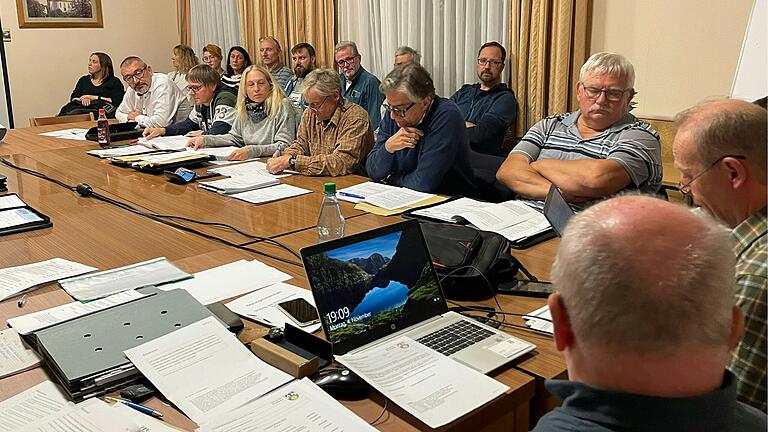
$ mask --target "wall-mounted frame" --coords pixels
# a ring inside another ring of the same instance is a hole
[[[19,28],[73,28],[82,27],[103,28],[103,22],[101,4],[101,0],[16,0]]]

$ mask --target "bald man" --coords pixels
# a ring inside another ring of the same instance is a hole
[[[737,100],[723,100],[699,105],[680,113],[677,118],[678,129],[673,146],[675,165],[681,172],[680,191],[690,196],[695,204],[700,206],[732,229],[733,253],[737,257],[736,274],[736,303],[746,315],[746,333],[728,363],[728,368],[734,372],[738,379],[737,387],[740,400],[766,412],[766,331],[766,293],[768,289],[768,258],[766,230],[766,204],[768,193],[766,186],[766,151],[768,116],[765,109],[754,104]]]
[[[564,233],[552,271],[552,280],[558,291],[547,300],[553,320],[555,347],[564,353],[570,381],[552,380],[545,383],[547,390],[563,399],[563,404],[540,419],[533,431],[766,431],[766,414],[736,400],[735,377],[724,368],[730,351],[737,343],[743,331],[743,315],[733,302],[734,260],[725,230],[707,215],[695,215],[686,208],[654,198],[642,196],[623,196],[598,203],[573,218]]]

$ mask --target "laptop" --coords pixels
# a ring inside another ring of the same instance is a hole
[[[301,256],[326,337],[333,345],[333,355],[363,352],[367,349],[401,335],[405,335],[482,373],[489,372],[534,349],[534,345],[449,310],[419,225],[418,220],[408,220],[393,225],[303,248]]]
[[[558,236],[562,236],[566,226],[571,217],[575,214],[563,196],[560,190],[555,185],[551,185],[544,203],[543,214],[552,227],[555,232]]]

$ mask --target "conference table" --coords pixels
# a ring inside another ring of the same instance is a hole
[[[17,193],[29,205],[51,217],[54,227],[1,237],[0,268],[25,264],[60,257],[106,270],[164,256],[187,272],[197,272],[242,259],[256,259],[292,276],[291,284],[307,288],[308,282],[297,256],[271,242],[276,240],[294,251],[317,242],[316,218],[321,202],[324,181],[334,181],[340,189],[368,180],[361,176],[325,177],[289,176],[280,181],[310,190],[310,194],[259,205],[201,190],[196,183],[178,185],[167,182],[164,176],[141,173],[86,154],[87,150],[99,148],[94,142],[45,137],[39,133],[76,127],[85,128],[93,126],[93,122],[10,130],[0,145],[0,156],[17,166],[34,170],[71,186],[86,182],[99,194],[130,206],[141,212],[186,217],[174,220],[180,225],[173,227],[90,197],[83,197],[61,186],[1,164],[0,173],[8,178],[8,193]],[[552,338],[525,330],[521,318],[506,317],[505,331],[536,344],[537,349],[489,375],[510,387],[506,394],[439,430],[528,430],[539,416],[557,404],[542,386],[545,379],[567,377],[564,361],[553,345]],[[387,404],[380,393],[373,391],[367,400],[341,402],[365,421],[371,421],[387,410],[374,424],[377,429],[391,431],[428,430],[427,426],[394,404]],[[15,297],[0,303],[0,329],[7,328],[6,319],[70,302],[71,298],[54,282],[30,292],[23,308],[17,307]],[[550,266],[558,244],[556,239],[514,253],[529,270],[543,280],[548,280]],[[346,220],[346,235],[402,221],[400,216],[379,216],[355,209],[352,203],[341,202],[341,208]],[[0,402],[47,379],[56,381],[45,366],[0,379]],[[531,312],[544,304],[544,299],[514,296],[497,296],[498,304],[492,299],[477,303],[520,314]],[[183,430],[193,430],[197,425],[160,397],[153,397],[146,404],[164,413],[166,422]],[[196,223],[200,221],[223,223],[241,230],[245,235],[224,227]],[[246,327],[261,327],[256,323],[245,319]],[[200,231],[202,236],[188,232],[187,227]]]

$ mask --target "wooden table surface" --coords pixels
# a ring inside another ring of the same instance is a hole
[[[0,255],[0,268],[60,257],[104,269],[117,267],[164,255],[188,272],[195,272],[241,259],[258,259],[293,276],[292,285],[308,287],[302,267],[238,249],[173,228],[91,198],[85,198],[54,184],[0,165],[0,173],[8,177],[9,192],[17,192],[28,204],[51,217],[54,227],[1,238],[4,253]],[[83,123],[11,130],[0,145],[0,153],[16,164],[39,171],[73,185],[85,182],[104,195],[130,203],[141,210],[229,223],[255,235],[274,238],[295,250],[317,242],[316,217],[320,205],[322,186],[325,181],[336,181],[340,188],[367,180],[356,176],[329,178],[287,177],[283,182],[313,190],[311,194],[261,205],[255,205],[198,189],[196,185],[176,185],[166,182],[165,178],[114,166],[105,161],[85,154],[86,149],[97,148],[96,144],[37,136],[39,132],[75,127],[88,127]],[[509,327],[508,332],[537,344],[535,351],[491,375],[511,388],[505,395],[445,428],[455,430],[528,430],[533,419],[554,403],[543,389],[543,379],[566,376],[564,362],[552,345],[552,338]],[[6,319],[73,301],[56,283],[50,283],[30,293],[24,308],[17,308],[14,298],[0,303],[0,329],[6,328]],[[558,241],[550,241],[527,250],[514,252],[527,268],[546,281]],[[354,210],[350,203],[342,203],[347,235],[400,221],[399,216],[383,217]],[[51,377],[44,366],[0,380],[0,401]],[[374,425],[381,430],[425,430],[427,426],[390,402],[384,416]],[[362,418],[371,421],[382,412],[384,398],[374,391],[370,399],[343,403]],[[498,296],[501,306],[506,312],[527,313],[544,304],[542,299]],[[194,423],[158,398],[153,398],[147,404],[165,413],[170,424],[186,429],[194,429]],[[296,257],[273,245],[262,242],[249,246],[260,252],[296,262]],[[207,228],[202,230],[233,240],[248,240],[221,229]],[[247,327],[258,325],[246,320]]]

